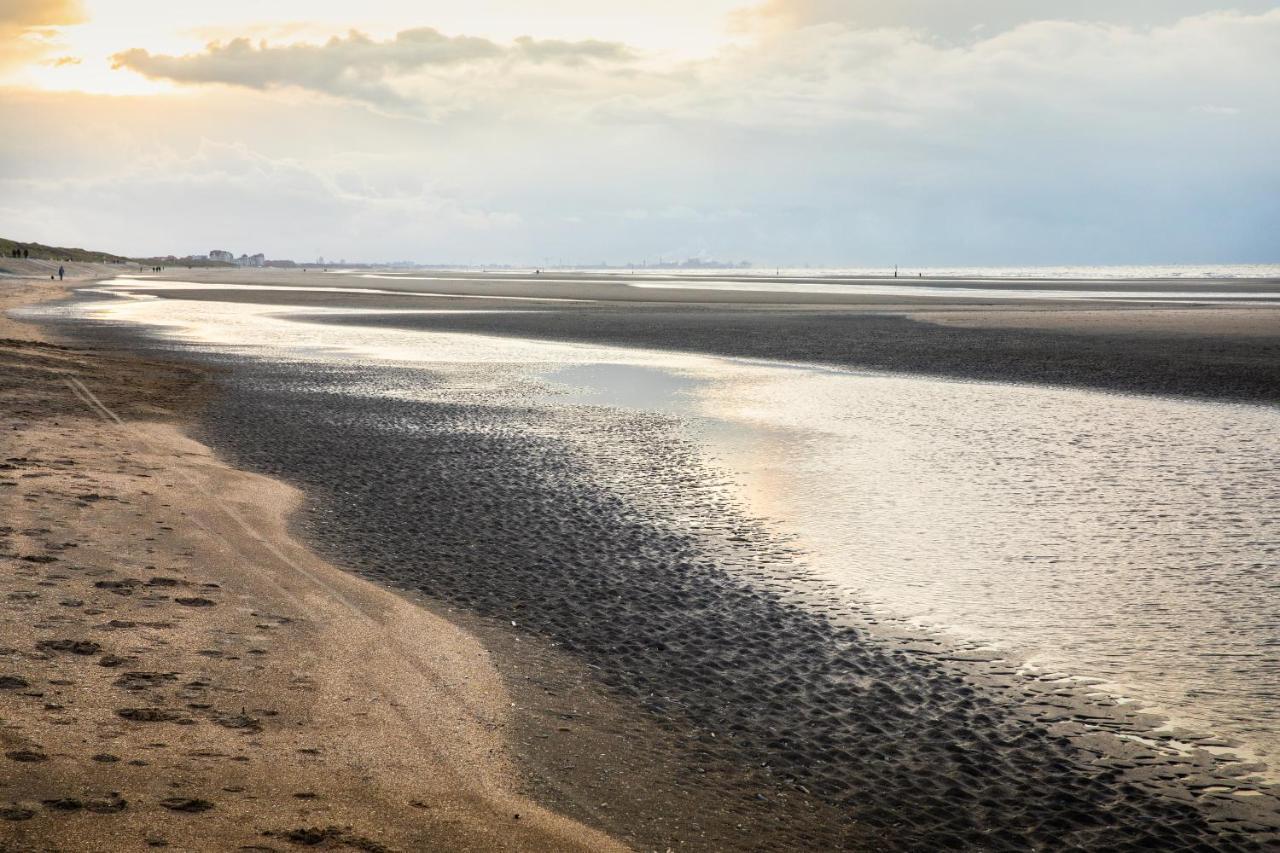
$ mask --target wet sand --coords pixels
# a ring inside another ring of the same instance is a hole
[[[285,525],[302,495],[280,482],[232,469],[182,432],[182,425],[210,399],[208,373],[193,366],[50,344],[37,329],[5,319],[0,327],[0,393],[3,415],[0,472],[0,590],[8,612],[0,636],[0,764],[0,847],[33,851],[174,849],[577,850],[623,849],[605,835],[551,813],[521,794],[528,786],[509,757],[512,697],[479,640],[417,604],[326,563],[291,537]],[[0,282],[0,309],[57,295],[56,284],[12,279]],[[103,272],[88,267],[71,271],[89,277]]]

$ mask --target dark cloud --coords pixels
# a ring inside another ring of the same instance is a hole
[[[220,83],[262,89],[291,86],[338,96],[378,102],[401,102],[392,83],[398,78],[433,69],[440,70],[484,62],[515,61],[542,64],[578,65],[591,62],[617,63],[632,60],[633,54],[625,45],[594,40],[580,41],[538,40],[524,36],[509,46],[479,37],[447,36],[429,27],[399,32],[392,40],[378,41],[356,31],[321,44],[270,45],[264,42],[256,44],[245,38],[209,45],[203,52],[178,56],[156,55],[138,47],[112,56],[114,67],[132,70],[148,77],[193,84]]]

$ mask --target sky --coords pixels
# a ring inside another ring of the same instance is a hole
[[[0,0],[0,236],[138,255],[205,253],[216,248],[277,258],[529,265],[635,263],[696,257],[785,267],[1280,262],[1280,1],[1254,0],[703,0],[471,0],[468,4],[430,0],[220,0],[216,4],[151,0]]]

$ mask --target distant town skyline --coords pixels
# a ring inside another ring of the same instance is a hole
[[[1062,5],[1035,0],[903,0],[738,0],[619,2],[486,0],[472,4],[370,0],[357,8],[338,2],[171,4],[150,0],[25,0],[0,6],[0,109],[15,132],[0,137],[0,235],[140,256],[206,252],[207,235],[275,257],[528,265],[748,257],[757,266],[880,266],[1276,262],[1280,213],[1280,160],[1272,151],[1280,124],[1280,4],[1255,0],[1123,0]]]

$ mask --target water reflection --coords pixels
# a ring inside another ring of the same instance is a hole
[[[550,398],[561,404],[601,405],[674,412],[688,411],[690,392],[702,385],[693,375],[666,367],[621,363],[603,363],[598,362],[560,367],[544,373],[541,378],[558,386],[558,391]]]
[[[656,367],[603,363],[550,370],[544,376],[575,388],[562,399],[693,415],[693,431],[721,465],[733,470],[752,509],[797,536],[811,566],[863,601],[916,625],[989,642],[1041,667],[1094,676],[1173,715],[1179,723],[1244,737],[1260,756],[1280,748],[1275,707],[1280,703],[1280,532],[1273,509],[1280,504],[1280,413],[1272,408],[1113,395],[1065,389],[973,383],[724,362],[710,373],[706,364]]]

